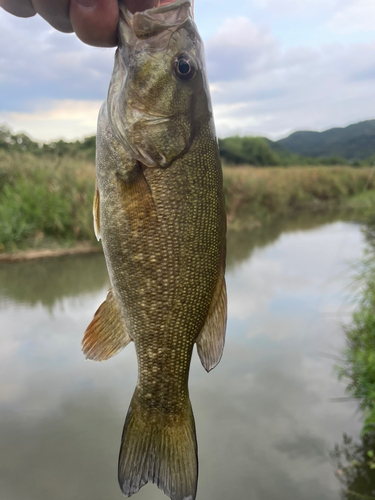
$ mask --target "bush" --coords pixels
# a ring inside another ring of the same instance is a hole
[[[343,362],[336,368],[340,379],[344,378],[348,380],[347,393],[358,400],[365,417],[363,432],[373,432],[375,428],[375,255],[370,256],[359,267],[357,277],[360,292],[357,309],[353,315],[351,324],[344,329],[347,337],[346,347],[343,352]]]
[[[252,168],[233,167],[224,169],[224,189],[227,205],[228,218],[230,222],[250,215],[259,218],[269,217],[273,215],[283,215],[302,208],[316,208],[322,205],[326,207],[328,201],[337,205],[342,201],[352,195],[375,188],[375,179],[370,176],[371,168],[354,169],[349,167],[326,167]]]
[[[269,166],[281,164],[277,155],[271,148],[264,138],[258,137],[240,137],[230,137],[226,139],[219,139],[220,156],[228,163],[241,164],[246,164],[258,166]]]
[[[93,164],[81,161],[75,161],[69,158],[62,160],[46,158],[39,158],[32,155],[16,153],[8,154],[0,153],[0,244],[3,249],[12,249],[34,239],[52,238],[56,240],[86,240],[93,239],[92,218],[91,208],[93,201],[95,177]]]

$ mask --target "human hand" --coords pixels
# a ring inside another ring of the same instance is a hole
[[[52,26],[58,30],[67,33],[75,32],[78,37],[84,42],[90,45],[102,47],[109,47],[117,45],[117,29],[119,13],[118,4],[118,0],[0,0],[0,6],[10,13],[19,17],[31,17],[38,14],[46,20]],[[174,0],[124,0],[127,6],[131,12],[141,11],[162,4],[170,2]]]

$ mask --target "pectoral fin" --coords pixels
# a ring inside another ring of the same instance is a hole
[[[88,360],[103,361],[112,357],[125,347],[131,340],[130,336],[127,330],[119,305],[112,289],[108,293],[106,299],[97,310],[92,321],[86,330],[82,342],[82,350]]]
[[[129,229],[137,231],[146,226],[154,226],[156,222],[156,209],[151,190],[144,173],[144,166],[138,162],[133,170],[130,181],[124,180],[121,175],[117,175],[118,181],[118,185],[120,196],[123,202],[123,207],[127,215],[129,222]]]
[[[224,346],[227,317],[227,300],[226,287],[223,268],[220,274],[216,288],[208,314],[203,328],[196,341],[198,353],[202,364],[207,372],[211,371],[219,362],[221,358]]]
[[[100,197],[98,188],[96,183],[95,190],[95,192],[93,206],[94,229],[95,235],[98,241],[101,239],[100,230]]]

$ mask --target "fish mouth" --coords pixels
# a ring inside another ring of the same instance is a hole
[[[159,0],[158,5],[143,11],[138,11],[133,14],[128,8],[122,0],[119,5],[120,9],[120,36],[121,34],[121,22],[124,22],[133,32],[138,39],[146,39],[154,36],[164,31],[177,28],[187,21],[193,19],[192,9],[193,7],[193,0]]]

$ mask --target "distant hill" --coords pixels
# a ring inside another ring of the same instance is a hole
[[[364,161],[368,164],[372,164],[375,159],[375,120],[369,120],[341,128],[334,128],[323,132],[305,131],[298,131],[279,141],[272,141],[266,138],[258,137],[230,137],[219,140],[220,151],[221,157],[229,163],[259,165],[297,165],[320,164],[324,165],[345,164],[359,164]]]
[[[284,139],[271,143],[271,146],[276,152],[281,145],[286,150],[292,153],[313,158],[338,156],[350,161],[355,160],[363,160],[375,155],[375,120],[368,120],[342,128],[333,128],[324,132],[300,131],[294,133]]]

